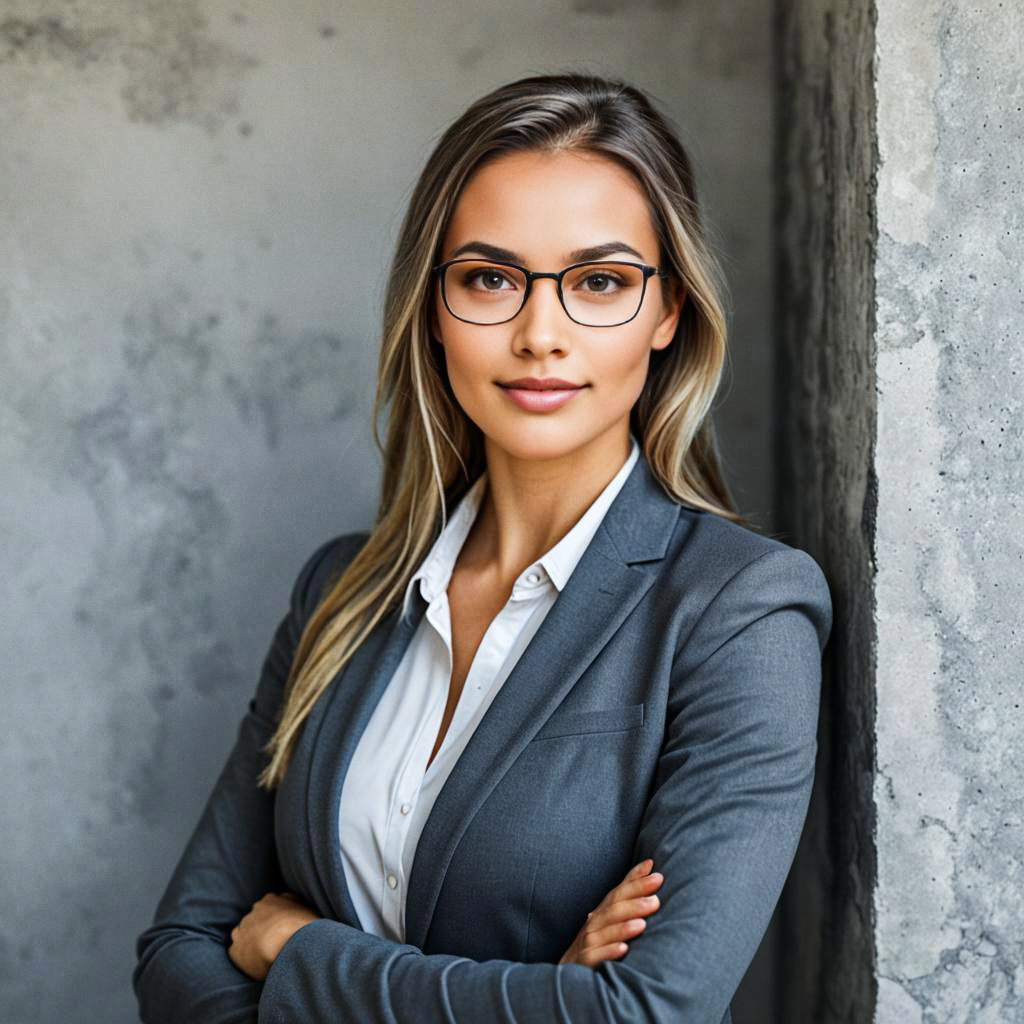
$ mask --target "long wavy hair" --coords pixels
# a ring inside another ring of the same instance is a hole
[[[267,790],[281,783],[302,726],[315,703],[375,627],[400,604],[408,581],[445,525],[449,512],[486,467],[481,432],[460,407],[448,381],[441,347],[431,334],[432,268],[438,260],[442,241],[462,186],[483,161],[516,151],[585,151],[612,159],[632,173],[646,195],[660,250],[659,263],[671,270],[663,289],[682,283],[686,291],[675,337],[666,348],[652,351],[645,386],[630,414],[630,426],[658,483],[672,499],[751,526],[736,510],[722,474],[710,411],[726,358],[725,286],[719,265],[708,246],[699,214],[692,163],[669,123],[642,91],[627,83],[579,73],[524,77],[479,98],[443,133],[419,177],[401,225],[386,290],[373,422],[374,438],[384,460],[380,500],[370,537],[353,560],[326,586],[301,635],[289,673],[275,733],[264,749],[270,758],[257,780]],[[385,408],[389,409],[386,442],[381,441],[379,422]]]

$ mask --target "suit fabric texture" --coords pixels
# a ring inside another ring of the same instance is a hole
[[[282,786],[270,794],[256,785],[298,639],[328,581],[354,558],[369,534],[349,532],[324,542],[303,564],[225,765],[157,907],[152,924],[137,939],[133,983],[145,1024],[338,1024],[342,1022],[564,1024],[732,1024],[729,1004],[766,930],[795,854],[813,785],[823,649],[831,631],[832,607],[825,575],[809,554],[666,496],[641,455],[551,609],[484,715],[437,797],[420,837],[408,884],[405,943],[364,932],[347,888],[338,840],[339,796],[355,745],[424,613],[422,597],[406,619],[399,608],[380,623],[309,713]],[[664,876],[657,908],[624,957],[590,967],[558,963],[590,913],[633,865],[648,857]],[[290,890],[322,917],[291,936],[261,983],[239,971],[227,956],[231,930],[263,894]]]

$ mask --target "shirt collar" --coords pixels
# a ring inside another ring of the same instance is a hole
[[[631,433],[631,451],[624,464],[566,535],[535,562],[541,566],[558,590],[562,590],[597,530],[609,507],[628,477],[640,454],[639,445]]]
[[[477,516],[486,487],[487,475],[485,470],[462,498],[421,564],[406,585],[402,614],[407,616],[417,585],[428,603],[447,588],[459,553]],[[597,530],[607,511],[628,477],[640,455],[639,443],[630,432],[631,449],[627,460],[567,534],[543,555],[523,571],[516,583],[517,588],[523,579],[540,568],[558,590],[562,590]]]
[[[407,583],[402,613],[407,616],[414,591],[418,585],[428,603],[447,587],[453,571],[455,562],[476,517],[486,488],[486,472],[483,472],[461,499],[428,553]]]

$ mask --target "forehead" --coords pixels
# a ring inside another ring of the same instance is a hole
[[[658,259],[658,244],[645,193],[631,173],[615,161],[600,154],[575,152],[504,154],[480,166],[463,186],[443,241],[444,256],[472,239],[488,242],[519,252],[533,264],[559,262],[571,251],[615,239],[628,243],[652,263]]]

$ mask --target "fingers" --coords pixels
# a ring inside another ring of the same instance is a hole
[[[592,949],[587,949],[581,954],[578,962],[585,966],[593,968],[603,961],[620,958],[629,950],[625,942],[615,942],[610,944]]]
[[[628,879],[617,886],[609,894],[613,899],[626,898],[639,894],[645,895],[656,890],[665,878],[660,872],[653,872],[633,879]]]
[[[653,862],[650,858],[635,866],[628,872],[623,881],[608,894],[608,903],[620,898],[646,893],[657,887],[650,884],[652,879],[662,880],[663,876],[658,872],[651,872]]]
[[[649,884],[651,879],[659,879],[659,885],[663,876],[659,873],[648,874],[654,862],[649,858],[636,865],[628,872],[623,881],[609,891],[598,906],[598,908],[604,907],[625,896],[642,895],[658,886]]]
[[[626,879],[630,879],[642,875],[647,874],[653,866],[653,860],[649,858],[634,866],[626,875]]]
[[[620,958],[628,951],[628,941],[634,939],[646,929],[646,921],[638,918],[615,922],[603,927],[589,927],[581,941],[582,948],[578,955],[578,961],[592,967],[604,960]]]
[[[661,872],[652,872],[653,860],[648,858],[634,866],[627,874],[622,882],[609,892],[594,911],[588,914],[586,922],[574,945],[576,951],[572,962],[579,962],[593,967],[604,960],[621,958],[628,950],[628,942],[646,930],[646,917],[654,913],[660,906],[660,901],[655,892],[665,880]]]
[[[642,874],[643,870],[651,864],[648,860],[630,872],[625,881],[611,891],[599,907],[588,915],[582,938],[583,950],[579,956],[589,964],[595,965],[603,960],[621,957],[628,951],[628,941],[640,935],[646,928],[646,917],[654,913],[660,906],[660,900],[655,892],[665,880],[661,873]]]
[[[612,897],[609,901],[610,906],[620,902],[627,902],[631,900],[646,898],[654,894],[660,887],[664,880],[664,876],[659,873],[654,873],[621,885],[613,892]]]
[[[656,895],[622,900],[593,912],[585,926],[588,945],[596,941],[590,936],[597,936],[599,941],[604,941],[612,934],[606,930],[610,927],[618,927],[640,921],[654,913],[660,907],[660,901]],[[624,936],[617,931],[614,937],[619,938]],[[643,929],[638,927],[637,933]]]
[[[620,900],[606,908],[602,915],[602,925],[611,922],[649,915],[658,909],[660,905],[660,900],[656,893],[630,899]]]
[[[612,923],[587,934],[587,947],[591,949],[596,948],[609,948],[621,943],[627,942],[643,932],[646,927],[646,921],[641,918],[632,918],[627,920]]]

